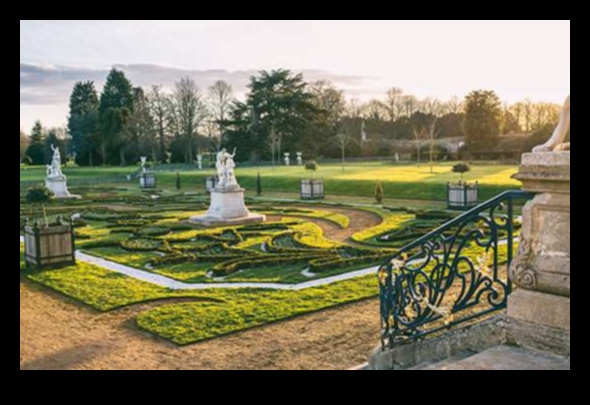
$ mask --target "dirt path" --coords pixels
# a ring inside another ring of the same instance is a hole
[[[367,211],[351,209],[328,207],[321,206],[321,210],[335,212],[342,214],[350,218],[350,224],[348,228],[344,229],[330,221],[326,220],[293,215],[282,215],[285,217],[295,217],[307,220],[315,223],[322,228],[325,236],[329,239],[336,241],[362,246],[349,239],[352,235],[363,230],[379,225],[383,220],[377,215]],[[318,209],[318,207],[309,206],[298,206],[298,208],[311,209]]]
[[[136,329],[132,321],[139,308],[132,307],[109,313],[103,314],[87,309],[27,281],[20,282],[20,370],[39,369],[346,369],[366,361],[371,350],[377,344],[379,337],[378,302],[374,300],[365,301],[236,334],[181,348],[154,338]]]

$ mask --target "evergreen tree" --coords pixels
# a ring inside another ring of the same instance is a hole
[[[72,139],[73,148],[76,158],[76,163],[80,165],[88,165],[92,166],[98,156],[98,148],[100,144],[98,129],[98,116],[99,102],[96,90],[93,81],[76,83],[70,97],[68,124],[68,129]]]
[[[134,108],[129,120],[128,131],[126,131],[125,142],[123,145],[124,151],[133,161],[137,161],[140,156],[152,156],[153,161],[158,161],[159,156],[157,135],[146,95],[142,88],[140,87],[134,89]]]
[[[44,164],[44,130],[40,121],[36,121],[33,128],[31,132],[29,146],[27,150],[27,155],[31,160],[33,165],[40,165]]]
[[[113,68],[110,72],[108,76],[100,98],[99,113],[99,120],[101,152],[104,164],[117,162],[116,152],[118,155],[119,164],[123,166],[126,164],[125,151],[123,147],[126,142],[125,136],[127,135],[129,118],[134,110],[134,99],[133,88],[130,81],[125,77],[124,73]]]
[[[227,134],[229,146],[238,146],[238,159],[254,159],[271,154],[274,161],[278,155],[280,160],[282,151],[295,148],[301,134],[309,132],[311,126],[320,110],[314,104],[314,97],[308,90],[301,74],[295,75],[287,70],[280,69],[271,71],[263,71],[257,76],[252,77],[248,86],[250,91],[246,103],[235,103],[231,116],[231,127]],[[241,143],[248,148],[240,148]],[[244,154],[250,151],[250,157]]]
[[[463,123],[463,129],[466,136],[467,146],[471,152],[483,152],[488,151],[496,145],[500,134],[503,111],[500,100],[494,91],[477,90],[470,93],[466,96],[465,105],[465,117]]]

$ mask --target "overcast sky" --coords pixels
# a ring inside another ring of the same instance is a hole
[[[307,80],[329,79],[346,91],[348,96],[364,99],[378,97],[393,85],[420,97],[433,96],[445,99],[453,95],[463,96],[471,90],[480,88],[495,89],[503,100],[512,101],[528,97],[538,100],[561,102],[570,91],[570,21],[245,21],[132,21],[20,20],[20,127],[28,130],[36,119],[41,119],[46,127],[66,124],[68,97],[74,82],[80,80],[94,80],[99,90],[109,69],[114,66],[124,70],[135,85],[162,84],[167,87],[184,75],[192,76],[203,89],[217,79],[226,79],[238,92],[242,92],[249,76],[261,69],[285,68],[303,72]]]

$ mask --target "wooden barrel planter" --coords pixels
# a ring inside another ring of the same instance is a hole
[[[139,175],[140,184],[140,188],[155,188],[156,186],[156,173],[154,172],[144,172]]]
[[[324,198],[324,179],[310,179],[306,180],[302,179],[301,182],[301,191],[300,193],[301,199],[307,200],[322,199]]]
[[[24,228],[25,250],[25,260],[27,268],[34,268],[38,270],[72,265],[76,264],[75,253],[75,242],[73,226],[70,224],[60,224],[47,227],[43,227],[36,224],[31,225],[27,224]]]
[[[477,205],[479,201],[478,196],[478,183],[468,184],[463,182],[454,184],[448,183],[447,186],[447,209],[464,210],[471,208]]]

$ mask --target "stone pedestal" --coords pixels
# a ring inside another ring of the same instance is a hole
[[[75,199],[80,197],[69,193],[67,186],[67,179],[63,176],[59,176],[57,177],[50,177],[46,178],[45,183],[47,188],[53,192],[54,198],[61,199]]]
[[[523,207],[523,225],[521,233],[519,250],[510,267],[510,278],[518,289],[508,297],[507,342],[521,346],[550,351],[563,355],[569,355],[570,347],[570,152],[549,152],[547,153],[528,153],[523,155],[519,172],[514,177],[522,182],[524,190],[539,193]]]
[[[189,220],[192,223],[205,226],[226,226],[239,225],[266,221],[266,216],[264,215],[250,213],[245,205],[244,198],[244,189],[240,188],[218,189],[211,189],[211,203],[206,215],[193,217]]]

